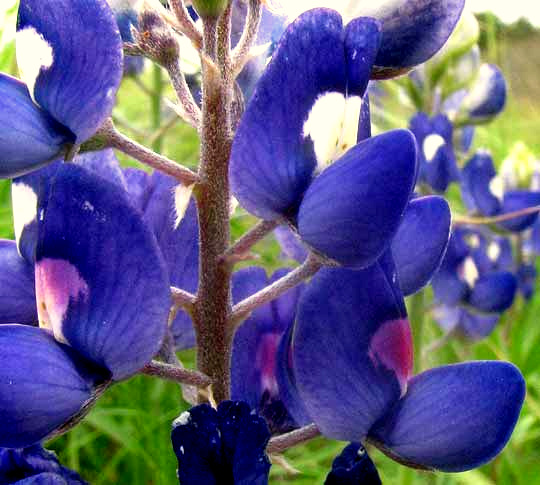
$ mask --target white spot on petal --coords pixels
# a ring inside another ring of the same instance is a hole
[[[319,97],[314,104],[303,127],[303,136],[307,138],[309,136],[313,141],[319,172],[340,157],[343,153],[356,144],[357,133],[362,99],[356,96],[345,98],[342,93],[332,92]]]
[[[189,186],[179,185],[175,187],[174,197],[175,201],[175,211],[176,215],[174,228],[177,229],[182,220],[189,205],[190,199],[194,188],[194,184]]]
[[[18,246],[24,228],[36,220],[37,212],[37,195],[31,187],[21,182],[12,183],[12,198],[15,236]]]
[[[491,181],[489,185],[489,189],[492,195],[494,196],[502,202],[502,201],[504,197],[504,191],[505,185],[502,177],[498,176],[495,176]]]
[[[496,262],[501,254],[501,250],[500,245],[496,242],[494,241],[489,244],[487,252],[488,257],[492,262]]]
[[[476,265],[473,259],[469,255],[464,261],[462,265],[462,272],[463,278],[471,288],[474,286],[479,276],[479,273]]]
[[[229,204],[229,213],[231,217],[235,212],[239,204],[238,200],[235,197],[231,196]]]
[[[52,46],[47,42],[43,36],[32,27],[27,27],[17,32],[16,37],[16,53],[17,61],[21,77],[27,85],[31,97],[35,102],[34,91],[36,81],[42,69],[47,69],[52,66],[54,59]]]
[[[423,145],[423,150],[425,158],[427,162],[431,162],[435,157],[439,149],[445,145],[445,139],[440,135],[436,134],[432,134],[427,136],[424,140]]]
[[[474,249],[478,248],[480,245],[480,240],[478,236],[479,235],[473,234],[467,239],[467,241],[470,247]]]
[[[94,207],[89,201],[85,201],[83,204],[83,210],[92,212],[94,211]]]
[[[190,422],[191,416],[189,411],[185,411],[172,422],[173,427],[186,425]]]

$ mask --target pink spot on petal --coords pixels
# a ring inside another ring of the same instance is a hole
[[[386,321],[377,331],[373,336],[370,343],[369,356],[375,366],[382,365],[389,370],[394,372],[399,383],[402,396],[406,393],[407,383],[412,374],[413,366],[413,350],[411,330],[407,319]]]
[[[57,340],[65,342],[62,329],[64,318],[67,311],[70,300],[76,300],[82,297],[86,299],[88,295],[88,287],[86,283],[82,278],[75,266],[64,260],[56,259],[44,259],[36,264],[35,273],[37,306],[40,326],[52,330]]]
[[[276,376],[276,360],[277,352],[281,338],[281,334],[270,333],[263,336],[258,346],[255,364],[261,375],[261,383],[262,391],[268,390],[271,396],[275,396],[279,394]]]

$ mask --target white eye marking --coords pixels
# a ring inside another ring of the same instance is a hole
[[[424,140],[423,145],[423,151],[427,162],[431,162],[435,157],[438,151],[441,147],[445,145],[445,141],[443,137],[437,134],[432,134],[427,136]]]
[[[31,187],[23,183],[18,182],[12,184],[12,198],[15,235],[18,247],[22,233],[25,227],[35,221],[37,216],[37,203],[38,205],[37,195]]]
[[[173,421],[172,425],[173,427],[186,425],[190,422],[191,416],[189,411],[185,411]]]
[[[495,176],[491,181],[489,185],[489,190],[493,196],[495,196],[501,203],[504,197],[504,182],[501,176]]]
[[[470,256],[465,259],[462,266],[463,274],[463,278],[472,289],[476,282],[479,277],[479,273],[476,265],[473,260]]]
[[[45,39],[42,34],[38,33],[33,27],[28,27],[17,32],[16,37],[16,53],[17,61],[21,77],[27,85],[30,95],[35,103],[34,91],[36,81],[42,69],[47,69],[51,67],[54,61],[53,50],[51,46]]]
[[[475,249],[479,247],[480,245],[480,240],[478,236],[476,235],[472,235],[468,238],[468,242],[471,248]]]
[[[487,252],[488,257],[492,262],[496,262],[501,254],[501,250],[500,245],[496,242],[494,241],[489,244]]]
[[[316,100],[303,127],[303,134],[304,138],[310,137],[313,141],[319,172],[340,157],[343,153],[356,144],[358,125],[362,101],[360,97],[354,96],[345,98],[343,94],[336,92],[332,92],[323,95]]]
[[[187,186],[181,185],[176,186],[174,190],[175,212],[176,215],[175,220],[174,229],[177,229],[184,217],[186,211],[189,205],[194,186],[194,184]]]

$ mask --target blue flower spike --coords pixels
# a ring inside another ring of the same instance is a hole
[[[359,271],[340,269],[326,269],[313,278],[300,300],[292,346],[294,373],[299,394],[312,418],[324,435],[336,439],[374,444],[396,461],[413,467],[451,472],[465,471],[482,465],[496,456],[507,442],[517,421],[525,395],[525,382],[519,370],[509,363],[495,361],[472,362],[435,368],[412,377],[412,341],[402,296],[392,283],[393,277],[389,267],[382,264]]]
[[[222,401],[216,410],[207,404],[197,406],[183,413],[173,422],[172,439],[173,448],[178,460],[178,477],[181,485],[217,485],[223,483],[239,485],[266,485],[268,481],[270,462],[264,451],[270,437],[270,433],[264,419],[258,416],[244,401]]]
[[[16,448],[12,449],[4,448],[0,448],[0,483],[4,484],[21,485],[87,485],[87,482],[82,479],[76,472],[62,466],[54,453],[45,449],[39,444],[24,448]]]
[[[324,485],[382,485],[379,475],[375,466],[364,447],[359,443],[349,443],[334,460],[332,464],[332,469],[326,478]]]
[[[266,220],[286,219],[297,228],[301,238],[316,251],[344,265],[365,266],[373,262],[385,250],[397,228],[411,192],[416,172],[416,144],[408,131],[398,130],[366,140],[355,146],[363,95],[369,80],[369,72],[380,42],[379,22],[368,18],[355,19],[344,28],[338,13],[328,9],[315,9],[302,15],[287,29],[273,58],[260,80],[239,126],[232,148],[230,174],[232,190],[242,206],[252,213]],[[327,106],[340,105],[339,121],[350,108],[349,101],[356,99],[353,144],[343,143],[343,126],[336,122],[336,137],[320,142],[317,115],[324,117]],[[276,120],[271,124],[266,123],[269,118]]]
[[[111,112],[122,74],[123,57],[121,39],[112,11],[105,0],[60,0],[48,5],[35,0],[22,0],[19,7],[16,42],[17,59],[23,82],[0,73],[0,119],[4,128],[0,140],[2,156],[0,163],[0,177],[11,178],[33,170],[55,159],[74,145],[79,145],[92,136]]]
[[[158,351],[165,333],[170,305],[170,290],[165,265],[153,234],[143,222],[140,213],[131,205],[123,188],[74,164],[59,164],[53,182],[39,198],[35,272],[36,288],[36,303],[40,328],[30,327],[18,324],[0,326],[0,345],[2,360],[0,368],[0,391],[3,413],[3,425],[0,431],[0,447],[22,447],[43,440],[83,408],[94,396],[98,385],[128,378],[149,362]]]

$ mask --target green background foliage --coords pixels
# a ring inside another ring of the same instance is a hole
[[[56,451],[65,465],[78,470],[91,484],[167,485],[176,483],[176,461],[170,445],[170,428],[172,420],[188,407],[181,399],[179,388],[174,384],[140,376],[115,386],[107,391],[84,421],[66,435],[47,444]],[[394,463],[376,450],[369,450],[385,484],[480,485],[504,484],[525,485],[540,485],[540,297],[537,295],[527,307],[521,300],[505,317],[492,336],[482,342],[474,344],[453,340],[441,348],[426,355],[423,361],[423,368],[469,359],[501,359],[513,361],[522,371],[527,381],[528,394],[522,414],[512,439],[502,454],[491,463],[477,470],[459,474],[436,474],[409,470]],[[538,81],[538,65],[540,61],[540,36],[534,30],[507,32],[497,23],[485,21],[487,32],[483,38],[486,54],[501,65],[510,82],[510,93],[507,111],[491,125],[477,129],[476,146],[489,148],[498,162],[502,161],[516,141],[522,140],[540,157],[540,85]],[[118,127],[140,142],[162,147],[165,154],[186,165],[195,166],[198,158],[198,140],[195,131],[174,119],[174,113],[164,106],[159,117],[153,116],[151,98],[140,88],[155,89],[161,77],[150,66],[138,81],[126,79],[120,91],[115,116]],[[271,483],[322,484],[333,459],[345,445],[320,438],[286,453],[287,462],[298,472],[294,473],[276,464],[272,468]],[[16,74],[12,34],[16,7],[7,4],[0,8],[0,70]],[[0,237],[13,238],[9,181],[0,181]],[[281,265],[277,243],[272,240],[265,240],[254,248],[261,258],[256,262],[271,271]],[[238,238],[255,220],[238,209],[232,223],[233,237]],[[424,348],[443,334],[429,316],[429,307],[425,307],[427,324],[422,336]],[[189,367],[194,365],[195,355],[193,351],[182,352],[182,359]],[[163,123],[172,126],[161,139],[155,137],[156,128]],[[131,160],[120,157],[124,164],[137,165]],[[165,97],[173,98],[165,87]]]

